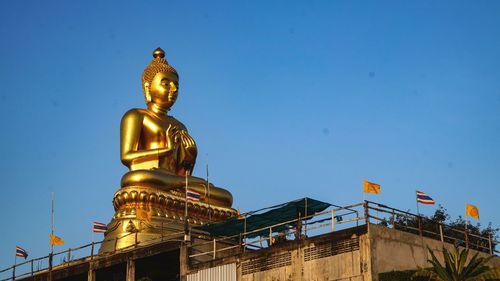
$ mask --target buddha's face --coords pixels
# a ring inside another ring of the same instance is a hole
[[[149,95],[150,101],[160,107],[165,109],[169,109],[175,102],[178,94],[178,79],[176,75],[171,73],[159,72],[155,76],[149,86],[144,85],[149,91]]]

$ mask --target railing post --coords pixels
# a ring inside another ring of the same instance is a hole
[[[67,264],[68,266],[71,258],[71,248],[69,248],[68,251],[67,262]]]
[[[331,212],[331,232],[334,232],[334,223],[335,225],[334,220],[334,209],[332,209]]]
[[[368,203],[366,200],[363,205],[364,205],[365,221],[365,222],[368,226],[369,222],[369,212]]]
[[[304,232],[307,238],[307,226],[308,214],[307,197],[305,197],[305,216],[306,220],[305,218],[304,228]]]
[[[118,237],[115,237],[114,249],[115,253],[117,249],[116,250],[117,247]]]
[[[33,260],[31,260],[31,275],[32,277],[34,272],[33,267]],[[491,246],[491,243],[490,244]]]
[[[246,239],[247,225],[247,221],[246,217],[247,217],[245,214],[244,219],[244,232],[243,239],[244,245],[243,252],[245,252],[246,248],[245,250],[246,246]]]
[[[12,280],[15,280],[15,269],[16,265],[13,265],[12,270]]]
[[[493,255],[493,250],[491,238],[491,233],[489,233],[488,237],[489,247],[490,255]]]
[[[216,258],[216,239],[213,239],[213,260],[217,259]]]
[[[396,229],[395,218],[395,211],[396,210],[392,209],[392,223],[393,229]]]
[[[270,226],[269,231],[269,246],[273,245],[272,244],[272,229]]]
[[[442,225],[440,222],[439,226],[440,236],[441,242],[444,242],[443,230]]]
[[[240,245],[239,250],[240,253],[243,252],[242,246],[243,247],[242,233],[239,233],[239,247]]]
[[[137,248],[138,240],[138,232],[135,232],[135,241],[134,248]]]
[[[469,249],[469,242],[468,231],[466,228],[464,231],[465,237],[466,249]]]
[[[90,256],[91,260],[93,260],[94,252],[94,241],[92,241],[91,246],[91,258]]]

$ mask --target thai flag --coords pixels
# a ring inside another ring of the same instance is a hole
[[[188,189],[186,193],[186,196],[187,200],[194,201],[200,201],[200,193]]]
[[[433,199],[423,192],[417,190],[416,192],[417,200],[418,203],[427,204],[435,204],[435,201]]]
[[[107,225],[103,223],[97,222],[94,221],[93,224],[93,232],[96,233],[105,233],[107,230]]]
[[[28,256],[28,255],[27,251],[22,248],[18,246],[16,246],[16,256],[21,257],[23,257],[25,260]]]

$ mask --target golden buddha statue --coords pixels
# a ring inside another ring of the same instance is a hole
[[[192,171],[196,161],[197,151],[194,139],[189,135],[185,126],[173,117],[167,114],[177,99],[179,85],[177,72],[165,59],[165,52],[158,47],[153,54],[154,58],[150,64],[144,71],[142,77],[142,85],[148,109],[132,109],[125,114],[121,122],[121,162],[131,170],[123,176],[121,182],[122,187],[137,185],[157,188],[164,191],[184,192],[186,173]],[[199,193],[202,201],[218,206],[231,207],[232,203],[232,195],[226,190],[212,185],[208,186],[204,179],[188,176],[189,188]]]
[[[120,188],[114,195],[113,204],[116,212],[108,226],[108,230],[105,235],[106,240],[100,247],[100,253],[110,252],[129,247],[132,245],[153,243],[160,237],[182,231],[185,222],[196,225],[223,220],[235,216],[237,212],[231,208],[232,196],[230,192],[222,188],[209,184],[203,179],[191,176],[196,160],[197,148],[194,139],[189,135],[185,126],[167,113],[178,98],[179,77],[175,69],[166,62],[164,50],[157,48],[153,54],[153,59],[143,72],[142,85],[147,108],[143,109],[131,109],[122,117],[120,133],[120,148],[121,162],[131,170],[123,175]],[[199,201],[185,201],[186,177],[188,188],[200,194]]]

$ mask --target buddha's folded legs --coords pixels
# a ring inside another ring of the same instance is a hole
[[[136,170],[126,173],[121,180],[121,187],[135,186],[145,186],[159,189],[163,191],[180,190],[184,190],[185,186],[185,177],[174,174],[159,169],[157,170]],[[188,179],[188,184],[189,188],[199,193],[203,202],[209,203],[216,206],[225,207],[231,207],[232,203],[232,197],[231,193],[224,189],[215,186],[211,184],[209,188],[207,188],[205,179],[189,176]]]

